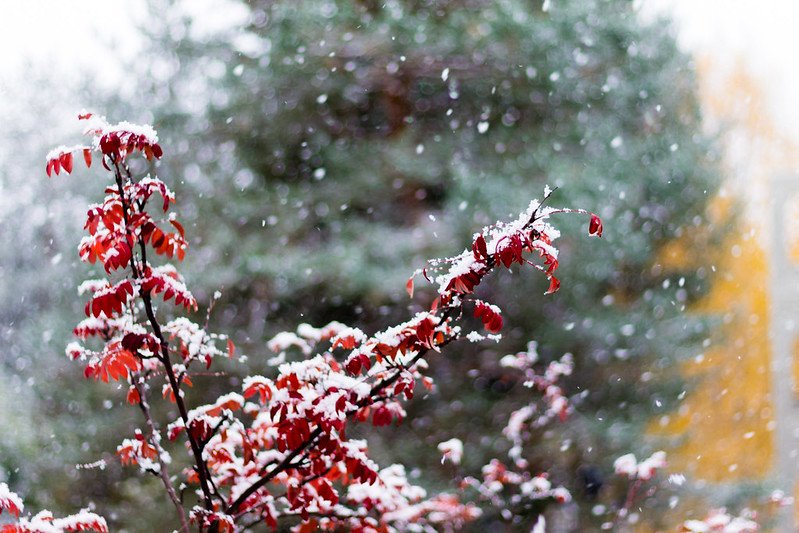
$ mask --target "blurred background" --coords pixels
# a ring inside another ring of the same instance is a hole
[[[93,271],[76,260],[86,206],[101,199],[100,173],[82,172],[47,180],[43,157],[53,146],[78,140],[77,112],[84,108],[118,120],[153,123],[166,153],[158,172],[175,192],[191,246],[182,270],[199,301],[207,303],[217,288],[224,294],[211,319],[211,330],[229,333],[248,361],[221,380],[199,381],[194,400],[228,388],[247,372],[267,372],[267,338],[302,321],[320,325],[334,319],[372,331],[399,321],[414,310],[403,289],[406,278],[427,259],[460,251],[477,228],[521,210],[548,185],[559,187],[552,203],[596,211],[605,221],[604,239],[585,239],[585,221],[562,218],[561,292],[544,298],[545,281],[534,276],[496,277],[486,289],[505,311],[506,330],[499,345],[462,345],[433,362],[437,392],[413,401],[406,424],[369,437],[380,463],[404,462],[428,489],[451,489],[456,476],[477,474],[487,459],[508,451],[500,429],[530,393],[497,365],[501,355],[521,350],[534,338],[545,361],[574,353],[577,369],[565,384],[577,408],[570,420],[532,434],[526,457],[576,496],[561,530],[598,530],[624,501],[626,486],[613,477],[613,459],[630,451],[643,458],[659,448],[668,451],[670,472],[686,475],[682,487],[661,480],[658,490],[642,498],[635,529],[664,531],[717,506],[757,508],[769,526],[791,531],[792,511],[779,514],[766,502],[774,488],[793,494],[797,469],[796,340],[799,180],[795,178],[799,133],[797,4],[790,1],[543,0],[245,1],[90,0],[74,2],[9,0],[0,25],[0,335],[0,478],[25,497],[28,508],[68,512],[93,504],[117,531],[161,531],[171,518],[158,484],[110,460],[119,440],[138,424],[137,411],[125,407],[125,390],[88,381],[63,352],[84,305],[74,288]],[[463,439],[467,452],[461,470],[440,466],[436,444],[452,437]],[[474,529],[522,529],[487,511]],[[110,459],[104,471],[78,467],[101,458]]]

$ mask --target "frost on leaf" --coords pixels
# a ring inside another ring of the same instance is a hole
[[[461,440],[453,437],[452,439],[439,443],[437,448],[442,454],[441,463],[448,461],[456,465],[460,464],[463,454],[463,444]]]
[[[0,483],[0,513],[5,512],[17,518],[17,522],[4,524],[0,529],[1,533],[59,533],[91,531],[98,533],[108,533],[108,528],[105,519],[98,515],[85,509],[77,513],[61,518],[55,518],[50,511],[44,510],[29,518],[18,518],[25,508],[20,497],[9,489],[5,483]]]
[[[165,302],[173,298],[176,305],[181,305],[188,310],[197,310],[198,306],[195,299],[184,283],[182,277],[172,265],[165,265],[151,270],[145,276],[140,282],[140,290],[145,293],[161,294]]]
[[[60,146],[52,150],[47,154],[46,159],[47,163],[46,170],[48,177],[52,177],[53,174],[58,175],[62,169],[66,174],[70,174],[73,170],[74,152],[80,152],[87,167],[90,167],[92,159],[91,154],[91,149],[88,147],[77,145],[72,147]]]
[[[492,333],[498,333],[502,328],[503,324],[503,320],[501,316],[501,311],[497,306],[478,300],[475,304],[474,316],[481,319],[486,330]]]
[[[272,381],[262,376],[249,376],[244,379],[242,386],[244,398],[249,398],[257,395],[261,403],[264,404],[272,398],[274,385]]]
[[[123,379],[127,379],[131,373],[136,372],[142,368],[141,360],[128,350],[123,347],[121,342],[112,342],[105,347],[102,353],[94,356],[86,367],[84,373],[87,378],[92,378],[101,380],[108,383],[109,379],[116,381]]]
[[[99,317],[102,315],[106,318],[111,318],[122,313],[123,308],[127,305],[129,301],[135,294],[134,285],[128,280],[123,280],[113,286],[109,284],[95,292],[92,297],[87,303],[85,307],[85,312],[87,316]]]
[[[138,465],[144,469],[158,469],[158,450],[151,444],[147,441],[141,432],[137,430],[134,439],[125,439],[117,448],[117,453],[123,465]]]
[[[83,510],[78,513],[61,518],[54,518],[51,512],[46,510],[38,513],[34,517],[21,519],[18,523],[4,525],[0,531],[4,533],[51,533],[86,532],[106,533],[109,531],[105,519],[98,515],[87,510]]]
[[[755,512],[745,508],[738,516],[731,515],[725,508],[711,510],[705,518],[700,520],[693,519],[684,521],[681,525],[680,531],[690,533],[754,533],[760,531],[760,525],[756,522],[757,516]]]
[[[666,467],[666,453],[662,451],[657,451],[648,458],[638,463],[634,454],[630,453],[617,458],[614,462],[614,470],[616,474],[627,477],[631,479],[650,480],[658,470]]]
[[[104,124],[97,120],[96,124],[101,127],[95,131],[94,142],[104,156],[109,156],[119,159],[124,159],[129,155],[137,151],[141,152],[146,159],[160,158],[163,154],[162,149],[158,143],[158,137],[154,129],[148,125],[139,125],[126,122],[121,122],[115,125]]]
[[[24,505],[20,497],[15,493],[11,491],[6,483],[0,483],[0,513],[7,512],[15,516],[19,516],[24,509]]]

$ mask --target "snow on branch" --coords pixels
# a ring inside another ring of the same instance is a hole
[[[68,355],[84,363],[86,377],[127,382],[127,401],[140,409],[147,428],[123,440],[116,452],[120,461],[160,477],[185,532],[192,523],[200,530],[235,531],[261,521],[273,529],[284,523],[296,523],[295,530],[406,530],[459,529],[482,514],[474,503],[463,501],[463,489],[431,495],[409,482],[402,464],[381,468],[369,455],[368,442],[349,438],[355,426],[369,422],[377,428],[400,422],[407,416],[405,404],[414,397],[418,383],[430,391],[433,386],[427,362],[460,338],[478,341],[487,336],[471,329],[469,316],[478,319],[489,338],[496,340],[508,319],[497,305],[473,294],[489,274],[518,265],[540,271],[549,281],[548,294],[558,290],[558,231],[548,220],[555,213],[589,214],[589,234],[601,236],[602,224],[597,216],[583,210],[554,209],[535,199],[515,220],[484,227],[460,255],[431,261],[416,273],[433,283],[435,298],[408,320],[372,333],[335,321],[319,328],[306,324],[274,336],[265,346],[277,355],[269,375],[245,376],[239,390],[224,393],[206,403],[198,402],[188,390],[199,375],[207,375],[218,356],[234,357],[235,347],[226,335],[211,333],[187,316],[174,316],[163,323],[160,315],[195,312],[199,306],[175,265],[152,263],[160,257],[182,261],[188,248],[184,227],[170,210],[177,198],[155,175],[135,176],[127,162],[133,156],[155,161],[164,155],[152,126],[109,122],[91,113],[81,113],[91,144],[57,148],[47,156],[46,174],[72,173],[74,153],[81,153],[88,167],[96,156],[113,179],[101,204],[90,206],[79,251],[82,261],[102,264],[107,278],[83,283],[80,291],[90,293],[85,319],[73,331],[81,342],[69,344]],[[516,467],[525,469],[520,450],[527,429],[567,417],[571,407],[557,379],[570,373],[573,363],[570,354],[540,369],[534,343],[527,351],[503,358],[502,365],[520,372],[534,399],[511,415],[505,432]],[[563,502],[571,498],[565,488],[552,486],[546,473],[513,473],[496,460],[483,468],[483,481],[467,481],[483,497],[494,501],[503,487],[516,486],[516,499]],[[178,497],[169,468],[171,442],[179,442],[192,466],[183,472],[182,483],[190,488],[183,498]],[[461,439],[453,438],[438,445],[443,458],[458,468],[467,452]],[[90,513],[81,513],[72,522],[49,520],[50,526],[105,529],[105,522]],[[16,516],[22,511],[21,501],[0,484],[0,506]],[[171,401],[179,414],[162,431],[153,412],[172,412]],[[405,287],[413,297],[413,276]],[[48,521],[38,515],[29,523]],[[150,392],[160,390],[163,401]]]

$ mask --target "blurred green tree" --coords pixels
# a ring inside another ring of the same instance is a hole
[[[533,276],[521,282],[497,279],[485,288],[507,313],[507,330],[499,345],[469,346],[434,362],[437,392],[412,403],[409,422],[376,444],[384,462],[393,458],[415,466],[431,487],[449,486],[456,472],[440,468],[436,443],[458,436],[466,445],[462,474],[472,474],[488,458],[505,456],[499,436],[511,409],[521,405],[529,392],[496,365],[496,352],[515,352],[533,338],[547,361],[573,352],[577,371],[569,378],[577,412],[566,425],[538,430],[527,458],[586,501],[614,489],[603,481],[615,456],[632,451],[646,455],[654,444],[643,436],[647,423],[672,409],[684,389],[673,364],[709,336],[702,321],[681,312],[702,290],[710,274],[709,257],[702,254],[684,271],[662,268],[657,260],[664,243],[703,223],[705,208],[721,180],[712,140],[703,135],[691,61],[677,50],[667,23],[643,23],[629,0],[578,2],[502,1],[310,2],[232,1],[217,13],[190,15],[191,3],[153,0],[147,30],[153,40],[145,61],[129,68],[140,98],[106,98],[104,113],[156,124],[168,157],[161,172],[178,193],[178,209],[195,237],[184,271],[203,302],[219,287],[225,295],[213,315],[213,329],[232,333],[254,371],[267,372],[265,338],[302,320],[319,325],[335,318],[372,330],[404,318],[416,309],[403,290],[405,279],[428,258],[452,253],[481,226],[520,210],[547,185],[559,186],[552,203],[589,208],[605,218],[604,241],[585,241],[564,217],[562,291],[544,299],[545,283]],[[3,473],[37,506],[68,509],[93,498],[118,525],[159,496],[136,481],[113,486],[121,471],[76,473],[73,465],[114,449],[117,423],[129,427],[137,412],[123,418],[103,409],[97,387],[54,387],[70,366],[61,357],[65,336],[81,307],[72,292],[77,269],[70,236],[76,234],[84,200],[77,192],[47,203],[49,212],[29,209],[24,197],[57,193],[34,186],[28,172],[31,151],[45,152],[52,139],[22,142],[35,136],[47,104],[13,119],[29,136],[5,144],[0,156],[6,168],[0,186],[16,194],[4,196],[4,249],[16,251],[0,259],[3,337],[3,374],[5,401],[27,406],[19,416],[37,421],[35,429],[4,433],[0,446]],[[582,505],[568,520],[605,521],[608,516],[588,516],[591,505]],[[488,513],[481,526],[495,528],[502,518]],[[41,278],[60,280],[56,287],[43,291]],[[33,372],[45,352],[48,372]],[[6,409],[4,426],[17,424]]]
[[[451,472],[440,473],[435,444],[455,435],[466,442],[465,472],[504,452],[494,447],[510,406],[519,405],[528,390],[508,378],[482,350],[514,352],[534,338],[545,360],[573,352],[577,370],[570,380],[579,411],[564,427],[542,430],[528,459],[550,470],[580,498],[591,499],[614,457],[628,451],[651,452],[652,441],[642,438],[648,422],[673,408],[684,388],[673,366],[681,356],[692,354],[708,335],[704,321],[681,312],[704,288],[711,269],[701,261],[685,271],[661,269],[657,257],[664,243],[703,223],[705,208],[720,183],[720,172],[712,140],[702,133],[692,62],[678,50],[667,22],[644,23],[629,0],[581,2],[501,1],[312,1],[305,2],[255,1],[231,3],[229,12],[245,21],[210,30],[189,14],[186,4],[152,3],[155,59],[146,65],[151,86],[142,102],[157,105],[154,118],[167,151],[182,211],[198,236],[186,275],[209,294],[221,286],[225,295],[215,315],[216,329],[234,332],[255,369],[266,366],[264,338],[301,320],[319,325],[335,318],[372,329],[393,322],[414,308],[402,289],[409,273],[429,257],[445,254],[484,224],[522,208],[548,184],[559,187],[552,202],[595,210],[606,222],[605,242],[564,239],[563,291],[545,299],[542,280],[514,281],[514,292],[494,286],[508,316],[515,317],[499,346],[462,347],[459,356],[435,361],[438,391],[412,405],[412,422],[385,440],[383,454],[418,466],[433,487],[450,483]],[[583,505],[583,520],[606,520],[587,516],[591,505]]]

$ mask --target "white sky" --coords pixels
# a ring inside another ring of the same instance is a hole
[[[55,77],[73,77],[86,69],[96,72],[98,84],[114,84],[124,75],[117,58],[134,58],[139,41],[136,28],[143,22],[145,0],[3,0],[0,21],[0,98],[3,84],[23,82],[29,64],[46,65]],[[742,56],[767,92],[772,112],[777,123],[799,141],[799,64],[795,55],[799,48],[799,0],[638,0],[643,13],[669,12],[676,19],[681,43],[688,50],[712,55],[717,62],[733,61]],[[210,23],[230,12],[229,0],[195,0],[189,4],[192,11],[214,14],[207,19]]]
[[[118,79],[121,74],[117,57],[131,58],[135,52],[138,39],[136,27],[141,19],[144,4],[141,0],[3,0],[0,21],[0,79],[15,79],[23,76],[30,63],[49,66],[59,76],[70,76],[82,67],[98,70],[99,65],[113,79]]]
[[[713,61],[728,66],[742,58],[753,76],[757,79],[765,92],[771,114],[777,125],[795,140],[799,141],[799,62],[796,55],[799,49],[799,0],[640,0],[644,13],[657,12],[668,12],[676,21],[680,43],[685,50],[712,57]]]

